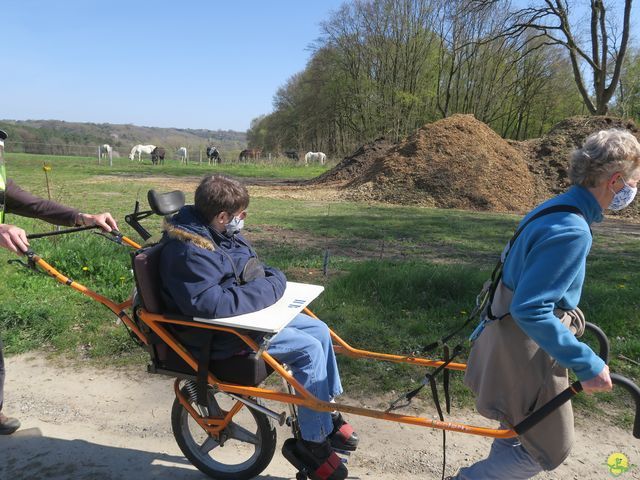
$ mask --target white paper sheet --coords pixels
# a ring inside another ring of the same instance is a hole
[[[283,297],[276,303],[264,309],[252,313],[231,317],[210,319],[194,317],[195,321],[211,324],[251,330],[269,333],[277,333],[284,327],[324,290],[324,286],[291,282],[287,282],[287,286]]]

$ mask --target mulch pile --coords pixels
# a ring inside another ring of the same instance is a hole
[[[569,186],[568,171],[571,152],[582,145],[583,141],[592,133],[602,130],[612,128],[627,129],[638,137],[639,131],[633,120],[606,116],[577,116],[567,118],[554,126],[549,133],[541,138],[533,139],[521,142],[510,142],[512,146],[520,150],[527,158],[531,170],[538,180],[543,183],[552,195],[563,191]]]
[[[335,167],[308,182],[310,184],[316,184],[334,182],[342,182],[348,180],[352,180],[361,174],[360,173],[366,170],[379,158],[385,157],[390,150],[394,147],[394,143],[382,137],[377,139],[373,142],[362,146],[355,151],[352,155],[345,158]]]
[[[554,126],[545,137],[520,142],[504,140],[488,126],[471,115],[458,114],[423,126],[412,135],[395,144],[384,139],[379,139],[360,148],[333,168],[307,183],[312,184],[339,183],[346,198],[362,201],[377,201],[399,204],[414,204],[437,207],[524,213],[542,201],[568,188],[568,169],[570,153],[592,132],[610,128],[625,128],[640,137],[640,131],[633,121],[608,116],[570,117]],[[632,208],[624,216],[640,217],[640,208]]]
[[[522,154],[505,141],[485,124],[477,120],[471,115],[454,115],[442,120],[425,125],[408,138],[392,146],[375,142],[360,149],[324,175],[324,179],[341,179],[346,182],[343,187],[348,198],[367,201],[378,201],[405,204],[409,203],[444,208],[474,209],[502,211],[524,211],[532,206],[531,200],[535,191],[535,181]]]

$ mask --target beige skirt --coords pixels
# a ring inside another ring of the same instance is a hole
[[[492,312],[498,317],[507,314],[504,318],[488,323],[473,345],[468,361],[464,382],[475,393],[477,410],[484,416],[513,427],[569,386],[567,369],[561,366],[524,333],[508,313],[513,293],[500,282],[494,297]],[[545,470],[553,470],[565,460],[571,449],[574,439],[574,422],[571,402],[566,402],[518,438],[528,452]],[[554,312],[561,323],[577,336],[581,336],[584,331],[585,320],[581,311],[577,309],[570,311],[558,310]]]

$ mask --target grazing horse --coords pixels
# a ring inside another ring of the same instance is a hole
[[[285,157],[290,159],[298,161],[299,159],[299,155],[297,151],[295,150],[285,150],[284,153]]]
[[[154,145],[142,145],[138,144],[140,145],[135,145],[132,149],[130,155],[129,153],[129,158],[133,161],[136,154],[138,155],[138,161],[142,163],[141,154],[144,153],[151,154],[157,147]]]
[[[180,147],[177,152],[181,165],[183,162],[186,166],[188,163],[188,151],[186,147]]]
[[[258,159],[261,157],[262,153],[262,149],[260,148],[254,148],[252,149],[246,149],[241,151],[239,155],[239,159],[240,161],[244,161],[248,159]]]
[[[222,159],[216,146],[207,146],[206,153],[209,165],[213,164],[214,165],[215,165],[222,162]]]
[[[324,153],[320,152],[307,152],[305,156],[305,166],[307,166],[310,162],[319,161],[320,165],[324,165],[326,160],[326,156]]]
[[[103,144],[100,148],[100,158],[108,158],[111,156],[112,152],[112,147],[108,144]]]
[[[164,165],[164,160],[166,152],[164,148],[160,147],[157,147],[151,152],[151,156],[152,164],[155,165],[159,163]]]

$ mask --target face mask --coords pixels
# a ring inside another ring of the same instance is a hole
[[[233,218],[230,222],[225,225],[225,232],[227,236],[232,236],[237,233],[243,228],[244,224],[244,220],[239,217],[233,217]]]
[[[610,210],[617,211],[622,209],[628,206],[634,199],[636,195],[637,191],[637,187],[631,187],[622,179],[624,185],[622,189],[616,193],[614,193],[614,196],[610,203],[608,207]]]

